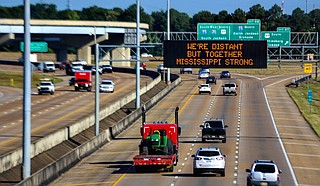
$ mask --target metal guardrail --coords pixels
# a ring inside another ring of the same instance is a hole
[[[312,75],[302,75],[304,76],[300,76],[294,79],[288,84],[287,83],[286,87],[290,87],[293,86],[297,87],[301,84],[300,83],[307,81],[312,78]]]

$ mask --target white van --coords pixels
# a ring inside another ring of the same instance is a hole
[[[47,62],[43,62],[43,71],[44,73],[49,72],[55,72],[55,66],[54,62],[48,61]]]

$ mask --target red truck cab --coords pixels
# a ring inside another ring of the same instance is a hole
[[[87,90],[89,92],[91,91],[92,83],[92,76],[91,71],[87,70],[83,70],[81,71],[76,71],[75,74],[75,82],[74,87],[75,85],[75,91],[83,90]]]

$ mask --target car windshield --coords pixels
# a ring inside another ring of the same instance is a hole
[[[274,165],[258,164],[257,164],[254,169],[254,172],[270,173],[274,173],[275,171],[275,167]]]
[[[233,84],[226,84],[223,86],[228,87],[235,87],[235,85]]]
[[[223,74],[229,73],[229,71],[222,71]]]
[[[206,128],[208,126],[210,126],[212,128],[223,128],[223,125],[221,121],[208,121],[206,122],[205,123]]]
[[[45,86],[51,86],[51,83],[49,82],[43,82],[41,83],[40,84],[40,85]]]
[[[217,151],[199,151],[198,154],[198,156],[218,156],[221,154]]]
[[[108,85],[112,85],[112,82],[103,82],[100,84]]]
[[[201,85],[201,87],[209,87],[209,85]]]

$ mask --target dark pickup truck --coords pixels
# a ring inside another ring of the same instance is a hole
[[[205,121],[203,125],[201,125],[199,126],[203,128],[202,131],[202,142],[206,142],[208,140],[222,140],[222,143],[226,143],[226,129],[228,126],[224,124],[224,120],[222,119],[211,119],[206,121]]]

